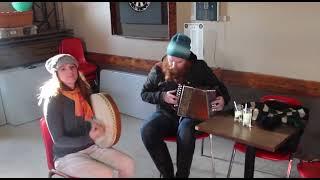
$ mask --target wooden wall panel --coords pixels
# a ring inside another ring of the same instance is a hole
[[[168,27],[169,39],[175,35],[177,31],[177,24],[176,7],[176,3],[174,2],[169,2],[168,4],[169,8],[168,6],[168,12],[171,12],[168,15]]]
[[[256,73],[227,70],[218,68],[212,70],[217,76],[220,79],[226,84],[231,85],[236,85],[246,87],[250,87],[260,89],[268,90],[280,93],[299,95],[313,96],[318,97],[320,96],[320,82],[303,80],[289,78]],[[144,74],[148,73],[153,65],[160,60],[151,60],[135,58],[114,55],[95,53],[89,52],[86,54],[87,60],[96,64],[101,68],[115,68],[121,70],[135,72]]]
[[[50,32],[42,33],[34,35],[18,37],[13,38],[1,39],[0,42],[0,69],[4,69],[11,68],[18,66],[24,66],[29,65],[34,63],[43,62],[50,58],[58,53],[58,47],[60,42],[63,38],[72,37],[74,32],[71,30],[66,30],[59,32]]]
[[[87,60],[96,64],[101,68],[112,68],[129,71],[139,72],[145,74],[147,74],[155,63],[159,61],[154,60],[150,60],[134,58],[121,56],[111,55],[106,54],[94,53],[90,52],[86,54]]]
[[[220,78],[227,84],[236,85],[255,88],[260,89],[268,90],[280,93],[285,93],[299,95],[320,96],[320,82],[303,80],[295,79],[284,77],[255,73],[235,71],[231,70],[222,70]]]

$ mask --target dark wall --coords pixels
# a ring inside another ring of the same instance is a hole
[[[67,37],[71,37],[73,33],[70,29],[65,31],[48,33],[35,35],[24,37],[9,38],[0,40],[0,69],[6,69],[15,67],[20,66],[27,66],[34,63],[43,62],[54,55],[58,53],[58,49],[59,43],[63,38]]]

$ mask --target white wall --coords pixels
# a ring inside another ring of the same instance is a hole
[[[205,57],[211,66],[217,66],[226,69],[282,76],[291,78],[320,81],[320,76],[317,70],[320,65],[319,56],[320,58],[320,24],[318,20],[320,17],[320,3],[316,2],[311,3],[303,2],[271,2],[267,3],[257,2],[248,3],[238,2],[225,2],[223,5],[225,15],[230,16],[230,21],[226,22],[205,22],[213,32],[205,37],[211,45],[207,45]],[[88,51],[109,54],[148,59],[159,59],[164,55],[167,44],[167,41],[158,41],[130,39],[111,35],[111,28],[109,7],[109,3],[105,2],[65,2],[64,6],[65,22],[67,27],[74,29],[75,35],[84,39]],[[183,23],[188,22],[191,10],[191,3],[181,3],[177,3],[178,31],[182,32]],[[217,37],[216,54],[214,59],[213,57],[214,47],[212,38]]]
[[[110,12],[109,3],[105,2],[64,2],[64,7],[65,21],[66,27],[73,28],[76,35],[84,39],[87,47],[87,51],[101,53],[119,55],[139,58],[152,59],[158,60],[164,55],[167,41],[157,41],[143,40],[131,39],[119,36],[111,36],[111,27]]]
[[[225,24],[225,35],[224,50],[216,60],[218,65],[224,68],[242,71],[252,72],[289,77],[300,79],[320,81],[320,76],[318,68],[320,65],[319,56],[320,58],[320,25],[319,21],[320,15],[320,3],[301,3],[297,2],[267,3],[231,3],[227,2],[227,13],[230,17],[230,21]]]
[[[147,119],[152,113],[156,111],[156,105],[152,104],[142,101],[140,93],[141,93],[141,89],[143,85],[147,79],[147,75],[142,75],[130,73],[115,71],[111,70],[103,69],[100,74],[100,92],[105,92],[109,94],[114,100],[118,107],[120,112],[134,117],[140,119]],[[122,86],[125,84],[125,88]]]

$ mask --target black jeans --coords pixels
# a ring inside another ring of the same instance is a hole
[[[183,118],[179,124],[179,116],[166,116],[162,111],[157,111],[146,121],[142,124],[141,131],[142,140],[145,146],[156,166],[162,175],[166,178],[170,178],[174,177],[174,169],[172,161],[166,144],[163,139],[169,136],[177,136],[177,168],[176,177],[180,178],[184,178],[188,177],[190,173],[190,169],[193,157],[195,145],[195,134],[196,132],[194,128],[196,124],[200,123],[201,121],[188,118]]]

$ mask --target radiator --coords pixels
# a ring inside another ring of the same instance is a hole
[[[51,77],[49,73],[46,70],[43,63],[35,64],[25,68],[21,67],[3,70],[0,71],[0,92],[2,99],[2,103],[5,116],[6,120],[6,123],[13,125],[19,125],[24,123],[30,121],[38,119],[42,116],[42,108],[37,105],[37,95],[39,92],[39,87],[47,80]]]
[[[115,101],[121,113],[129,115],[139,119],[146,119],[156,110],[156,106],[152,104],[147,103],[142,100],[140,95],[143,85],[147,78],[147,76],[124,72],[112,70],[101,70],[100,75],[100,91],[109,93]]]

